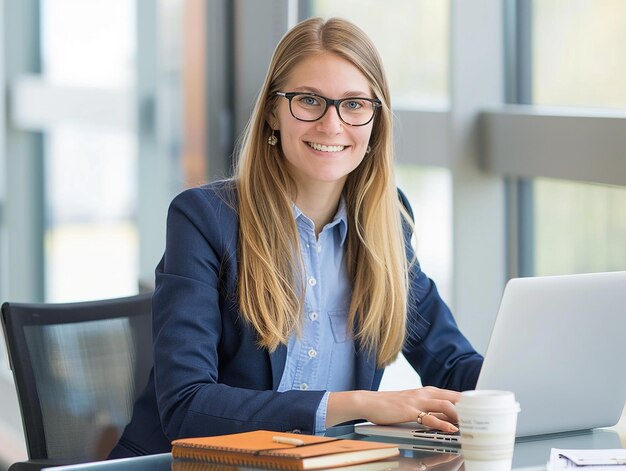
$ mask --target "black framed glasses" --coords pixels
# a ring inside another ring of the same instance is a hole
[[[336,108],[339,118],[346,124],[353,126],[362,126],[367,124],[372,121],[376,112],[382,105],[381,101],[377,99],[358,97],[351,97],[340,99],[330,99],[315,93],[301,92],[274,92],[279,96],[286,98],[289,102],[290,111],[293,117],[301,121],[310,122],[316,121],[322,118],[332,105]]]

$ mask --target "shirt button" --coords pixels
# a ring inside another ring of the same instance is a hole
[[[321,244],[317,244],[316,247],[316,252],[319,253],[322,251],[322,246]]]
[[[313,277],[309,277],[308,282],[309,285],[311,286],[315,286],[317,284],[317,280]]]
[[[302,383],[300,386],[300,390],[307,390],[308,388],[308,384],[306,383]]]
[[[309,315],[310,320],[312,321],[316,321],[318,318],[318,313],[316,312],[311,312]]]
[[[315,358],[317,355],[317,351],[315,349],[311,348],[308,352],[308,356],[311,358]]]

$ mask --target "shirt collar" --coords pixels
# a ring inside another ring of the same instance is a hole
[[[347,210],[347,206],[343,194],[340,199],[338,208],[332,221],[325,226],[325,228],[331,228],[338,225],[340,240],[340,246],[344,245],[347,234],[348,227]],[[294,218],[296,221],[300,220],[312,228],[314,227],[313,222],[298,208],[294,202],[292,202],[292,207]]]

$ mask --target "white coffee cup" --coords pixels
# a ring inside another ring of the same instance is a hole
[[[484,471],[502,471],[511,469],[517,419],[520,407],[512,392],[495,390],[464,391],[456,405],[459,421],[459,427],[461,435],[461,445],[465,461],[465,471],[471,471],[477,470]]]

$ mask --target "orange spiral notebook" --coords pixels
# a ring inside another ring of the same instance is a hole
[[[399,454],[399,448],[393,444],[355,440],[340,439],[260,430],[256,431],[228,435],[181,439],[172,442],[172,454],[174,459],[192,460],[209,463],[288,470],[307,470],[345,466],[385,459]]]

